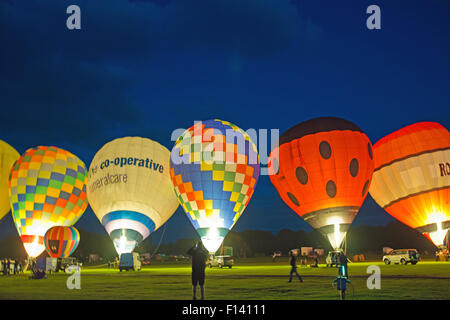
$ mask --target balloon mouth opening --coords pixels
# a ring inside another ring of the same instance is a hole
[[[331,245],[334,250],[340,250],[341,244],[343,241],[345,237],[347,232],[342,229],[346,229],[344,225],[343,220],[336,217],[335,217],[328,220],[329,226],[330,226],[325,234]]]
[[[219,248],[223,242],[223,241],[225,237],[228,232],[228,229],[220,227],[215,227],[211,226],[213,227],[200,228],[196,229],[200,237],[204,247],[207,249],[210,254],[215,254],[215,253]]]
[[[35,258],[41,254],[45,249],[45,246],[43,242],[43,237],[41,236],[28,236],[30,235],[26,236],[26,237],[22,236],[22,239],[25,250],[30,258]]]
[[[213,254],[218,250],[224,239],[224,237],[220,236],[218,232],[217,228],[210,228],[206,236],[201,237],[202,242],[204,246],[208,251],[209,253],[213,253]]]
[[[450,228],[443,228],[443,223],[441,222],[437,222],[436,225],[436,231],[430,232],[428,234],[429,237],[434,244],[438,247],[444,245],[444,241],[447,236],[448,232],[449,232]]]
[[[119,256],[124,253],[130,253],[134,250],[138,243],[135,239],[129,239],[126,234],[124,230],[123,230],[121,235],[118,237],[113,238],[113,243],[117,253]]]
[[[450,220],[448,220],[447,215],[440,211],[434,211],[430,214],[428,214],[429,219],[428,220],[430,223],[424,226],[417,228],[416,229],[424,234],[428,239],[432,241],[434,245],[438,247],[444,245],[444,242],[450,229]]]

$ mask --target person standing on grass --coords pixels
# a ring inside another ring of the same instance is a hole
[[[10,271],[11,261],[8,257],[7,262],[7,275],[10,275]]]
[[[291,250],[290,252],[289,250],[290,259],[291,270],[290,272],[289,281],[288,281],[289,283],[292,282],[292,278],[293,274],[296,274],[300,282],[304,282],[303,281],[301,277],[298,273],[297,270],[296,257]]]
[[[188,250],[187,254],[192,257],[192,274],[193,296],[193,300],[196,300],[197,285],[200,285],[201,293],[201,300],[205,299],[204,298],[204,287],[205,275],[206,259],[207,257],[206,252],[203,248],[202,244],[197,241],[193,247]]]

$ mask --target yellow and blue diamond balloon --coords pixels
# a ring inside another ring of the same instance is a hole
[[[225,121],[215,119],[196,123],[182,134],[177,140],[171,152],[170,173],[177,197],[192,224],[199,235],[205,248],[212,253],[216,252],[226,235],[242,214],[254,192],[254,188],[258,180],[260,169],[259,155],[256,147],[247,133],[237,126]]]

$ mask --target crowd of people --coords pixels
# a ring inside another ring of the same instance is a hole
[[[108,264],[108,269],[118,269],[119,267],[119,262],[120,262],[118,257],[117,257],[111,261],[108,261],[107,266]]]
[[[9,275],[23,273],[24,269],[22,262],[16,259],[17,260],[9,259],[11,258],[7,258],[5,259],[1,259],[0,262],[0,272],[4,275]]]
[[[436,251],[435,256],[436,257],[435,260],[438,261],[448,261],[450,255],[448,250],[446,249],[440,249],[442,250]]]

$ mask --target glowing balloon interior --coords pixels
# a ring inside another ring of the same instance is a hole
[[[21,155],[12,147],[4,141],[0,140],[0,220],[11,210],[9,198],[8,184],[8,180],[11,169],[14,163]]]
[[[30,257],[35,257],[45,250],[43,238],[47,230],[53,226],[70,226],[77,222],[85,210],[88,204],[86,192],[87,171],[83,162],[72,153],[56,147],[39,146],[28,150],[16,161],[11,171],[9,182],[10,199],[13,218],[25,249]]]
[[[215,119],[197,123],[182,134],[177,140],[171,152],[170,167],[170,173],[177,197],[192,224],[199,235],[205,248],[210,252],[216,252],[226,235],[242,214],[250,200],[259,176],[259,156],[255,145],[246,132],[229,122]]]
[[[94,157],[89,170],[89,182],[87,190],[90,204],[97,217],[103,225],[112,240],[118,254],[132,252],[137,245],[167,221],[178,207],[178,201],[174,192],[169,173],[169,163],[170,153],[168,149],[156,142],[146,138],[136,137],[126,137],[113,140],[102,147]]]
[[[298,124],[282,134],[280,138],[279,147],[274,148],[269,159],[269,168],[270,178],[272,183],[285,203],[314,228],[320,231],[329,241],[333,248],[339,249],[348,229],[367,195],[374,167],[371,142],[360,128],[347,120],[336,118],[317,118]]]
[[[405,224],[420,231],[426,236],[437,246],[443,245],[444,239],[450,227],[450,166],[449,162],[450,156],[450,134],[448,130],[438,123],[432,122],[422,122],[408,126],[388,135],[380,140],[374,145],[375,167],[372,186],[370,192],[375,201],[391,215]]]

